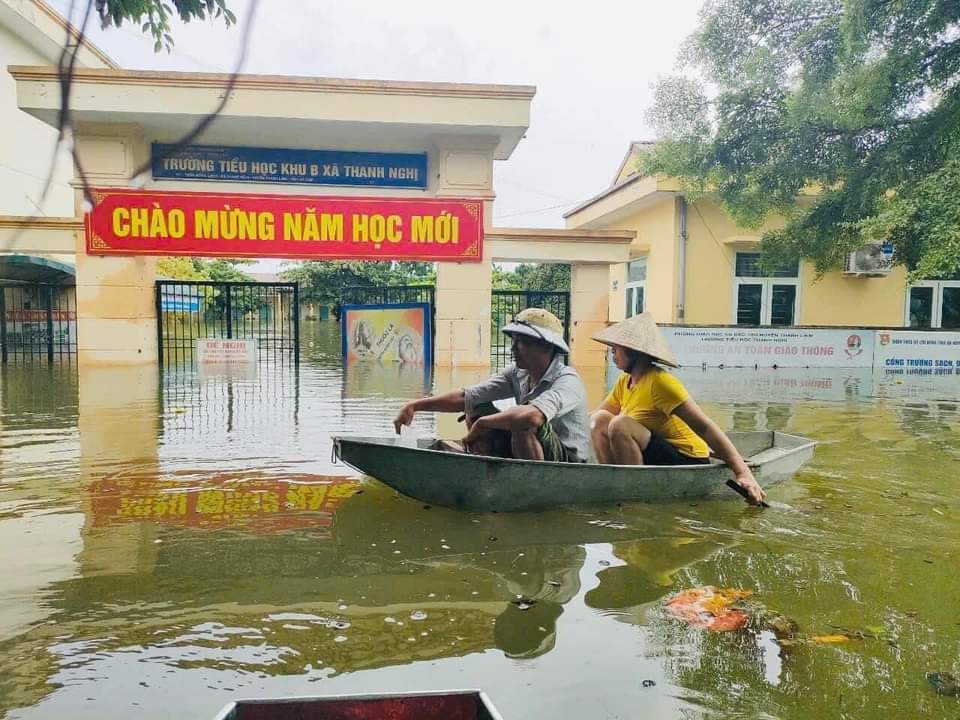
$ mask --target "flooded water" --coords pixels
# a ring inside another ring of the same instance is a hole
[[[723,428],[788,430],[821,440],[815,459],[799,476],[770,492],[774,507],[760,511],[732,501],[567,509],[547,513],[479,515],[425,507],[331,462],[332,433],[387,434],[397,407],[426,389],[423,375],[389,370],[341,373],[334,325],[308,324],[301,369],[262,369],[250,377],[117,371],[86,374],[47,368],[2,368],[0,386],[0,713],[11,718],[208,718],[235,697],[464,688],[484,688],[505,718],[958,718],[960,699],[936,694],[926,672],[960,672],[960,392],[955,378],[879,378],[850,371],[683,371],[683,379]],[[680,590],[705,585],[750,589],[752,604],[796,621],[802,640],[782,649],[767,630],[709,634],[666,614],[665,603]],[[456,437],[454,421],[417,417],[417,431]],[[477,379],[475,373],[443,373],[431,381],[441,390]],[[602,398],[604,378],[589,376],[592,402]],[[811,641],[816,635],[851,637],[843,642]]]

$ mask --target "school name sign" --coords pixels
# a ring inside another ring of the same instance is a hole
[[[152,255],[329,259],[452,261],[481,261],[483,234],[483,201],[476,200],[225,194],[100,189],[93,191],[94,207],[85,217],[87,254],[96,255]]]
[[[291,184],[358,186],[426,189],[428,160],[426,153],[393,153],[195,145],[180,148],[165,144],[152,144],[152,177],[159,179]]]

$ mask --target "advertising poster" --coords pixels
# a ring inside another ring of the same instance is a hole
[[[660,328],[681,366],[770,367],[853,368],[873,366],[874,331],[854,329],[699,327],[675,327],[665,326]]]
[[[426,303],[401,303],[403,304],[343,305],[341,317],[342,353],[345,367],[366,363],[378,363],[385,366],[391,365],[430,366],[432,359],[432,347],[431,306]]]
[[[960,332],[947,332],[882,330],[876,332],[874,367],[888,375],[919,376],[949,376],[960,375]]]

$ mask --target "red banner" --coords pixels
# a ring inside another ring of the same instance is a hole
[[[482,256],[483,226],[483,206],[481,200],[377,198],[199,193],[100,189],[94,191],[95,208],[86,215],[86,246],[88,255],[153,255],[275,258],[450,261],[480,261]]]
[[[355,478],[343,476],[294,475],[280,479],[249,474],[220,473],[205,477],[201,483],[194,480],[197,474],[184,471],[164,480],[153,476],[114,477],[95,481],[89,486],[93,525],[100,526],[147,521],[184,526],[211,528],[244,526],[269,531],[330,524],[339,505],[358,491],[362,484]]]

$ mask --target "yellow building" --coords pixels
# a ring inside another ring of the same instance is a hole
[[[843,271],[830,272],[818,280],[812,264],[802,262],[771,277],[763,277],[758,268],[760,238],[764,231],[777,227],[777,220],[757,229],[740,228],[712,197],[685,202],[674,179],[646,176],[638,171],[640,156],[651,144],[633,142],[609,188],[564,214],[568,228],[636,231],[636,237],[630,248],[631,262],[618,270],[612,283],[610,320],[617,320],[648,309],[661,323],[734,325],[813,326],[857,326],[943,328],[960,328],[960,281],[925,282],[908,288],[903,266],[889,267],[880,248],[869,248],[850,256]]]

